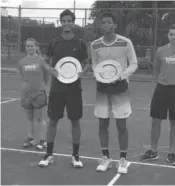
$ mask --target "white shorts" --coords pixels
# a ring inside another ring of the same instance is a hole
[[[130,96],[129,91],[126,91],[126,92],[119,94],[114,95],[110,95],[105,93],[97,92],[96,97],[95,111],[94,112],[95,116],[99,118],[109,118],[110,116],[111,111],[112,113],[114,118],[118,119],[127,118],[131,115],[132,112],[131,107],[130,100]]]

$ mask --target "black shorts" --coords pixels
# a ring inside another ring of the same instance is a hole
[[[48,112],[48,117],[53,120],[57,120],[63,118],[64,114],[64,110],[66,106],[66,108],[67,114],[69,119],[72,120],[78,120],[82,118],[82,112],[83,108],[82,103],[82,93],[79,91],[75,92],[65,93],[54,92],[50,92],[49,96],[48,109],[47,114]]]
[[[161,119],[167,119],[167,115],[169,112],[169,119],[171,120],[175,120],[175,86],[173,85],[165,85],[157,84],[156,89],[155,89],[151,103],[151,105],[150,114],[152,118]]]

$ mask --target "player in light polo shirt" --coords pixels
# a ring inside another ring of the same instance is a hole
[[[118,130],[118,137],[120,149],[120,159],[118,167],[118,172],[123,173],[127,173],[127,163],[126,158],[128,146],[128,133],[126,121],[131,113],[130,97],[128,89],[129,76],[135,72],[137,68],[137,60],[134,48],[132,42],[127,38],[114,33],[115,23],[115,19],[113,15],[109,13],[104,13],[101,18],[101,26],[104,36],[92,42],[91,47],[92,67],[94,71],[96,65],[103,61],[108,59],[115,60],[119,62],[121,66],[123,71],[119,80],[110,84],[106,84],[97,82],[97,89],[95,109],[94,113],[99,119],[99,135],[103,157],[100,162],[97,168],[97,171],[105,171],[112,166],[108,148],[108,144],[109,136],[108,131],[110,112],[112,112],[113,116],[116,120],[116,126]],[[127,61],[129,62],[129,66],[127,65]]]
[[[161,125],[162,120],[168,119],[167,118],[167,113],[170,121],[170,147],[167,159],[167,161],[173,165],[175,165],[175,24],[170,27],[169,26],[168,33],[169,43],[159,48],[156,53],[155,58],[154,71],[155,81],[158,83],[154,92],[151,104],[151,109],[150,114],[152,118],[151,144],[151,149],[145,152],[145,153],[142,158],[142,160],[153,160],[158,159],[157,147],[160,135]]]

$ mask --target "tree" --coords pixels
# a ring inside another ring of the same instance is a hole
[[[156,16],[157,14],[158,22],[158,28],[162,28],[166,26],[166,28],[175,21],[174,16],[175,18],[175,11],[164,10],[158,11],[158,15],[156,9],[151,9],[154,8],[160,8],[165,7],[163,8],[175,7],[175,2],[171,1],[161,1],[163,2],[157,1],[95,1],[92,5],[92,10],[90,13],[90,18],[94,18],[93,29],[94,34],[98,37],[101,35],[100,30],[100,25],[99,18],[101,14],[105,11],[109,11],[109,12],[113,13],[116,18],[118,27],[117,32],[128,37],[133,41],[134,45],[148,46],[152,46],[154,41],[155,25]],[[144,10],[142,9],[136,9],[138,8],[148,8]],[[163,35],[162,34],[159,30],[159,35]],[[157,44],[161,43],[160,40]],[[161,40],[161,36],[158,38]],[[164,16],[164,19],[161,18]],[[110,9],[113,8],[115,9]],[[129,8],[131,9],[126,9]]]

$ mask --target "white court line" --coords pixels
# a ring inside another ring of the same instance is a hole
[[[139,162],[135,162],[129,161],[128,163],[139,165],[151,166],[155,167],[159,167],[170,168],[175,169],[175,166],[165,165],[159,164],[145,163]],[[16,149],[8,148],[0,147],[1,150],[7,151],[11,151],[25,153],[41,154],[44,154],[45,152],[36,151],[24,150],[20,149]],[[81,156],[79,156],[83,159],[95,160],[99,160],[100,158],[95,157]],[[71,157],[73,156],[68,154],[64,154],[52,153],[56,156],[65,157]],[[118,162],[120,160],[111,160],[114,162]]]
[[[20,99],[15,99],[17,98],[13,99],[12,99],[1,102],[0,104],[12,102]]]
[[[107,185],[108,186],[113,186],[120,177],[121,176],[123,175],[119,173],[117,173],[113,178]],[[128,162],[127,166],[128,168],[131,164],[131,162]]]
[[[148,108],[135,108],[139,110],[143,110],[150,111],[150,109]]]
[[[12,99],[9,101],[10,100],[6,101],[0,103],[3,103],[12,101],[21,100],[20,98],[13,98],[7,97],[9,98],[1,98],[4,99]],[[83,106],[95,106],[95,104],[83,104]]]
[[[118,179],[120,178],[121,174],[117,173],[116,176],[114,176],[112,180],[106,185],[108,186],[113,186]]]
[[[151,109],[147,108],[136,108],[136,110],[148,110],[149,111]],[[88,106],[92,107],[96,105],[94,104],[83,104],[83,106]],[[22,100],[20,98],[2,98],[5,99],[9,99]],[[1,103],[3,103],[2,101]]]

